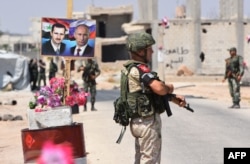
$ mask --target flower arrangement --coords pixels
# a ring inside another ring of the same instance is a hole
[[[78,87],[77,83],[74,81],[71,82],[70,87],[70,93],[65,99],[65,104],[63,104],[63,96],[65,85],[65,79],[63,78],[52,78],[49,82],[50,85],[48,86],[41,87],[39,91],[35,93],[34,97],[34,101],[30,101],[29,104],[30,109],[37,109],[35,110],[40,111],[46,108],[52,108],[65,105],[72,106],[76,104],[81,105],[85,105],[86,103],[86,96],[90,95],[87,93],[85,93],[83,89]]]

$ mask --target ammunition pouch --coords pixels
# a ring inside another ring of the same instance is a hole
[[[82,77],[85,82],[90,83],[94,85],[96,84],[95,78],[93,81],[91,78],[92,75],[96,75],[95,74],[94,70],[93,72],[87,72],[87,71],[83,73]]]
[[[128,107],[128,111],[129,115],[131,118],[144,117],[152,116],[155,112],[155,108],[152,102],[153,102],[151,96],[152,98],[152,94],[144,94],[140,92],[136,92],[138,93],[128,93],[127,99]]]
[[[230,70],[229,69],[226,73],[226,77],[229,78],[233,77],[232,76],[232,71]]]
[[[114,112],[113,120],[117,123],[121,124],[123,126],[127,126],[129,123],[129,117],[127,111],[128,105],[127,107],[127,102],[122,100],[122,98],[120,97],[118,98],[114,101],[115,114]]]
[[[227,71],[227,75],[226,73],[227,78],[238,78],[236,77],[240,75],[240,73],[238,72]]]

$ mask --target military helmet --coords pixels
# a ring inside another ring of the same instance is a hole
[[[141,32],[137,33],[133,33],[129,35],[127,39],[127,43],[126,45],[128,50],[132,52],[136,52],[140,50],[144,49],[154,44],[155,44],[155,40],[153,39],[152,35],[149,34],[145,32]]]

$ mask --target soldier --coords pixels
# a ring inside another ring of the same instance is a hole
[[[39,59],[38,66],[39,66],[38,79],[38,87],[40,90],[40,86],[42,79],[43,81],[44,86],[46,86],[46,76],[45,72],[46,68],[46,63],[41,60],[43,59]]]
[[[244,73],[243,61],[243,57],[238,55],[237,54],[237,49],[234,47],[233,47],[229,49],[228,50],[230,54],[230,57],[225,60],[226,62],[226,66],[224,78],[222,81],[223,83],[227,78],[228,80],[228,82],[230,94],[232,98],[233,105],[228,108],[236,108],[236,109],[240,108],[240,99],[241,101],[240,94],[240,82],[242,77]]]
[[[96,78],[100,75],[101,71],[100,71],[98,63],[94,60],[90,58],[85,61],[85,66],[81,65],[78,69],[78,73],[79,71],[83,71],[82,77],[84,85],[84,91],[86,92],[90,91],[91,101],[91,111],[96,111],[98,110],[94,107],[96,99]],[[84,111],[87,111],[87,102],[84,106]]]
[[[128,36],[127,41],[127,47],[132,59],[123,65],[128,68],[130,64],[133,64],[128,73],[129,80],[128,83],[128,91],[126,91],[128,96],[127,101],[128,101],[129,109],[133,109],[134,115],[130,121],[130,127],[131,133],[135,138],[135,164],[149,163],[152,164],[159,164],[161,157],[161,121],[160,114],[166,110],[157,106],[159,99],[153,99],[157,96],[155,95],[162,96],[173,92],[174,88],[172,84],[164,84],[164,82],[159,80],[156,73],[151,71],[147,65],[151,60],[153,52],[152,45],[156,43],[152,36],[144,32],[134,33]],[[179,95],[175,95],[178,99],[178,106],[185,106],[186,102],[184,97]],[[121,87],[121,92],[125,92],[122,89]]]
[[[49,69],[49,80],[54,77],[55,77],[56,73],[58,70],[58,69],[57,65],[54,61],[52,57],[50,62]]]
[[[37,60],[35,57],[34,59],[32,58],[29,63],[29,70],[30,76],[31,90],[33,91],[37,89],[37,84],[36,86],[38,75],[38,69]]]

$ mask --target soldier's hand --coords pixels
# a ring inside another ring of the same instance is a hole
[[[85,70],[84,69],[84,67],[82,66],[80,66],[77,71],[78,72]]]
[[[94,75],[90,75],[91,80],[95,80],[96,76]]]
[[[173,93],[174,89],[174,88],[173,84],[165,84],[167,88],[168,92],[169,93]]]
[[[223,84],[225,81],[225,79],[223,79],[222,82]]]
[[[173,102],[181,107],[184,107],[186,105],[186,101],[184,96],[180,95],[176,95],[173,99],[172,97],[172,102]]]
[[[241,80],[241,76],[237,76],[237,81],[240,82]]]

